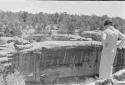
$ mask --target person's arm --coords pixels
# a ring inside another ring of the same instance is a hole
[[[118,45],[118,46],[120,49],[125,41],[125,35],[123,34],[119,31],[118,32],[118,38],[122,39],[121,40],[119,44]]]
[[[102,44],[104,47],[104,43],[105,41],[107,36],[105,32],[102,32],[102,37],[101,35],[102,39]]]
[[[102,41],[106,40],[106,33],[104,31],[102,34]]]

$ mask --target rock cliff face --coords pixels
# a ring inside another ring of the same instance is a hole
[[[92,76],[98,74],[99,65],[102,46],[100,42],[92,41],[46,41],[44,42],[36,42],[26,45],[17,45],[18,48],[22,48],[24,49],[17,50],[13,48],[12,52],[11,50],[7,51],[11,56],[12,60],[10,62],[12,63],[13,67],[17,68],[18,70],[22,72],[27,76],[27,80],[40,80],[40,75],[45,75],[52,76],[47,74],[53,74],[51,73],[56,72],[59,74],[58,77],[78,76]],[[118,50],[114,64],[114,72],[115,72],[123,68],[124,66],[124,57],[125,59],[124,49],[118,49]],[[2,54],[4,50],[2,50],[1,53]],[[9,49],[9,48],[10,47],[6,48]],[[12,46],[14,46],[13,44]]]
[[[97,42],[93,42],[75,41],[44,41],[46,42],[33,43],[31,48],[20,50],[15,53],[14,52],[12,63],[14,66],[29,77],[29,74],[30,76],[31,77],[27,79],[34,80],[40,80],[40,75],[41,75],[45,73],[50,75],[52,70],[53,73],[54,71],[58,72],[60,77],[75,76],[80,76],[85,75],[85,76],[89,75],[93,75],[98,73],[97,68],[98,70],[98,59],[100,54],[101,48],[99,48],[101,45],[101,43]],[[31,76],[30,74],[32,74],[32,76]],[[49,70],[51,69],[51,71]],[[46,73],[47,72],[49,73]]]

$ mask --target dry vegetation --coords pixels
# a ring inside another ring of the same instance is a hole
[[[7,79],[7,85],[25,85],[25,77],[22,75],[24,74],[22,74],[16,70],[13,74],[10,74],[8,75],[6,81]]]
[[[25,77],[22,75],[24,74],[22,74],[16,70],[15,71],[14,73],[4,74],[6,73],[1,73],[0,78],[0,85],[25,85]]]

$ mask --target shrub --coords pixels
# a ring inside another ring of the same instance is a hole
[[[24,74],[22,74],[16,70],[15,71],[13,74],[8,74],[6,78],[7,85],[25,85],[25,77],[22,75]],[[0,85],[1,85],[1,84],[0,83]]]
[[[0,85],[5,85],[5,82],[2,74],[0,77]]]

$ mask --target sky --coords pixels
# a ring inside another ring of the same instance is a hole
[[[27,11],[33,13],[37,13],[41,12],[48,13],[52,13],[59,12],[57,13],[66,12],[69,14],[87,15],[91,15],[96,14],[94,15],[100,16],[107,15],[111,17],[117,17],[117,16],[125,19],[125,1],[43,1],[27,0],[0,0],[0,9],[4,11],[11,11],[15,12],[20,11]]]

